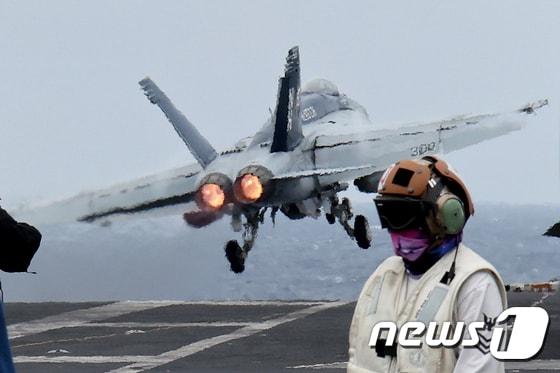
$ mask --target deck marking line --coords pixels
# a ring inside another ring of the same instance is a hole
[[[8,328],[9,339],[14,339],[51,330],[60,328],[81,326],[85,324],[127,314],[156,308],[177,305],[200,305],[223,306],[309,306],[324,304],[324,301],[170,301],[164,300],[162,301],[121,301],[101,306],[71,311],[55,315],[40,319],[10,325]]]
[[[82,326],[90,322],[99,321],[135,312],[178,304],[183,302],[163,301],[152,302],[154,301],[142,302],[122,301],[101,306],[77,310],[46,317],[41,319],[9,325],[8,330],[9,338],[14,339],[55,329],[70,327]]]
[[[14,363],[73,363],[94,364],[117,363],[133,363],[142,361],[149,362],[153,361],[153,356],[132,355],[114,356],[69,356],[65,355],[63,356],[18,356],[14,357]]]
[[[302,365],[286,367],[289,369],[346,369],[347,367],[347,362],[343,361],[345,362],[340,362],[326,363],[307,365]]]
[[[341,306],[352,302],[335,301],[316,305],[284,315],[275,319],[267,320],[257,323],[252,324],[236,330],[230,333],[205,339],[186,345],[175,350],[169,351],[153,357],[154,361],[140,361],[121,368],[110,371],[109,373],[123,373],[140,372],[158,367],[186,357],[220,344],[234,340],[250,336],[288,322],[294,321],[312,314],[336,307]]]
[[[556,370],[560,371],[560,359],[542,359],[537,360],[521,361],[510,362],[506,362],[505,365],[506,370],[519,370],[528,371],[533,370],[537,371],[542,370]]]
[[[75,363],[94,364],[117,363],[137,363],[141,362],[147,364],[159,364],[162,360],[157,356],[132,355],[114,356],[66,356],[18,356],[14,357],[14,363]],[[537,360],[517,362],[506,362],[506,370],[560,370],[560,360],[556,359],[546,360]],[[323,369],[327,368],[338,369],[342,369],[346,367],[346,362],[331,363],[295,366],[286,368],[295,369]]]
[[[256,323],[247,321],[245,322],[179,322],[175,323],[171,322],[121,322],[117,323],[109,322],[91,323],[84,326],[91,327],[122,328],[176,328],[199,327],[241,327]]]

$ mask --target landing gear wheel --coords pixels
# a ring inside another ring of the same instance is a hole
[[[354,236],[359,247],[363,249],[368,249],[371,245],[371,233],[370,229],[369,224],[365,216],[361,215],[357,215],[354,222]]]
[[[332,225],[333,224],[336,222],[336,218],[334,214],[330,213],[326,213],[325,216],[328,223]]]
[[[225,249],[226,257],[229,261],[231,270],[235,273],[242,273],[246,267],[244,265],[246,254],[242,249],[237,241],[238,240],[231,240],[226,243]]]

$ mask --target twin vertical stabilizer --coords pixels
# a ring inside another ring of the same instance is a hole
[[[276,107],[273,118],[274,126],[274,130],[273,139],[270,152],[284,152],[293,150],[303,139],[303,135],[300,118],[300,69],[299,50],[297,46],[290,49],[287,57],[284,76],[279,79],[278,97]]]
[[[270,153],[292,151],[302,140],[303,136],[300,118],[300,69],[299,50],[297,46],[290,49],[286,61],[284,76],[279,79],[279,84],[277,102],[273,118],[274,130]],[[146,76],[139,84],[152,104],[156,105],[161,109],[200,165],[205,168],[219,155],[207,140],[200,133],[192,123],[177,109],[165,94],[150,78]]]

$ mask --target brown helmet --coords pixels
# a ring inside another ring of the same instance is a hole
[[[425,227],[435,236],[441,237],[447,234],[455,234],[460,232],[468,219],[474,212],[473,204],[468,190],[456,172],[452,170],[444,160],[434,156],[430,156],[419,159],[403,160],[395,163],[386,170],[379,183],[378,190],[378,196],[375,201],[383,228],[398,230],[413,227]]]

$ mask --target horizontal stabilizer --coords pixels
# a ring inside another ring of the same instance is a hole
[[[218,154],[208,141],[202,136],[196,128],[173,104],[170,100],[148,76],[139,82],[139,83],[145,94],[152,104],[157,105],[164,113],[179,135],[200,165],[204,168],[214,160]]]

